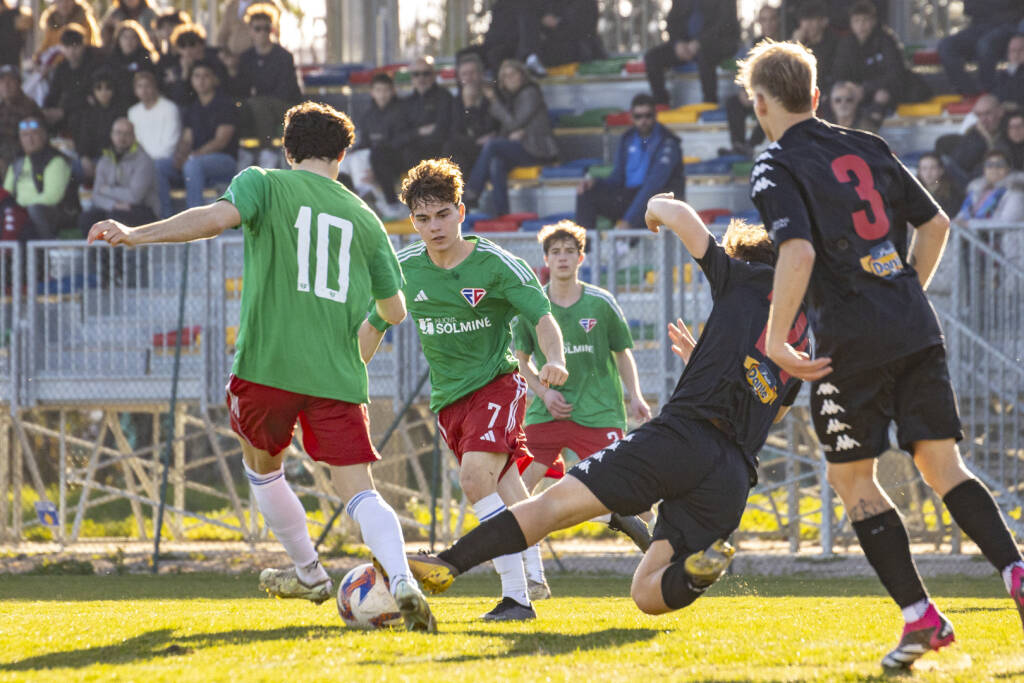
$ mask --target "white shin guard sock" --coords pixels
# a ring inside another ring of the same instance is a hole
[[[393,592],[399,577],[415,583],[409,568],[405,553],[403,533],[395,511],[379,494],[376,490],[368,489],[353,496],[346,506],[346,512],[359,524],[364,541],[389,577],[390,585]]]
[[[526,575],[524,570],[522,553],[516,553],[493,558],[492,562],[501,580],[503,597],[509,597],[526,606],[530,605],[527,589]],[[481,523],[505,511],[506,507],[499,494],[495,492],[483,498],[472,504],[474,512]]]
[[[541,583],[545,582],[545,575],[539,543],[529,547],[522,553],[525,565],[525,571],[528,579]]]
[[[318,557],[309,536],[306,513],[297,496],[287,483],[283,468],[267,474],[258,474],[243,462],[245,471],[259,509],[264,519],[295,565],[300,579],[310,585],[318,583],[327,577],[326,571],[317,563]]]

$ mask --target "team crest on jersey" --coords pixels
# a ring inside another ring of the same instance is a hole
[[[464,297],[471,306],[475,307],[486,294],[486,290],[482,288],[464,288],[460,291]]]
[[[768,367],[748,355],[744,362],[746,380],[760,401],[765,404],[770,404],[774,402],[777,396],[777,384],[773,374]]]
[[[597,320],[593,318],[584,318],[579,320],[579,323],[585,332],[589,333],[597,324]]]

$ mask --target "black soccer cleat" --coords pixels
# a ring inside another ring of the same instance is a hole
[[[481,617],[483,620],[492,621],[523,621],[535,619],[537,615],[532,605],[523,605],[512,598],[506,596],[502,598],[495,608]]]
[[[914,662],[929,651],[938,650],[953,643],[955,639],[952,623],[930,603],[925,614],[921,619],[905,624],[901,639],[897,647],[886,655],[881,662],[884,668],[892,670],[910,669]]]
[[[646,552],[650,546],[652,540],[650,532],[647,525],[640,517],[633,515],[621,515],[612,511],[608,524],[609,528],[625,534],[631,539],[641,552]]]

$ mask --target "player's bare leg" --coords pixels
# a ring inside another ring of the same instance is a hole
[[[522,558],[526,575],[528,596],[531,601],[547,599],[551,597],[550,588],[546,581],[539,543],[527,547],[522,554]],[[517,467],[513,466],[508,469],[498,482],[498,492],[508,507],[528,498],[532,489],[528,487],[520,476]]]
[[[521,478],[527,491],[533,496],[539,484],[545,477],[548,467],[536,461],[530,463],[526,470],[522,473]]]
[[[952,517],[960,527],[977,545],[989,562],[999,571],[1024,623],[1024,562],[1004,519],[987,488],[972,475],[963,462],[955,442],[951,439],[941,440],[923,440],[914,443],[914,460],[925,481],[943,500]]]
[[[725,573],[735,552],[732,546],[723,540],[718,540],[706,549],[692,554],[676,562],[672,562],[674,551],[670,543],[663,538],[652,542],[634,574],[631,589],[631,596],[639,609],[648,614],[657,615],[680,609],[688,605],[701,595]]]
[[[340,498],[347,501],[346,512],[359,524],[363,541],[370,549],[375,560],[387,578],[389,587],[399,607],[408,630],[436,631],[436,622],[424,597],[408,565],[404,550],[404,538],[400,523],[393,509],[375,490],[369,463],[330,467],[332,484]]]
[[[876,481],[876,459],[867,459],[844,463],[828,463],[828,481],[842,500],[866,557],[890,595],[901,609],[905,623],[899,644],[883,658],[882,665],[887,668],[908,668],[925,653],[947,646],[955,640],[952,625],[930,600],[910,553],[909,538],[897,510]]]
[[[295,567],[282,570],[270,568],[264,569],[260,575],[260,587],[271,595],[282,598],[303,598],[319,604],[331,598],[332,584],[327,572],[320,564],[308,532],[306,512],[298,498],[286,481],[282,463],[282,457],[254,447],[241,439],[245,470],[258,507],[266,522],[293,562]]]

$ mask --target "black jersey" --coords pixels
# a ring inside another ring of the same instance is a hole
[[[697,261],[710,283],[714,305],[701,336],[671,397],[657,419],[671,428],[673,418],[710,420],[738,444],[751,467],[756,469],[757,455],[781,406],[793,404],[802,382],[780,370],[765,354],[765,340],[774,269],[767,264],[746,262],[730,257],[710,236],[705,256]],[[789,343],[800,350],[807,347],[807,320],[801,311],[789,335]]]
[[[751,197],[777,245],[795,237],[811,241],[817,254],[807,295],[808,315],[815,336],[817,355],[830,357],[837,377],[888,362],[942,342],[941,329],[913,268],[907,263],[908,223],[916,227],[935,217],[940,207],[893,154],[884,140],[871,133],[844,128],[813,118],[793,125],[757,159],[751,174]]]

